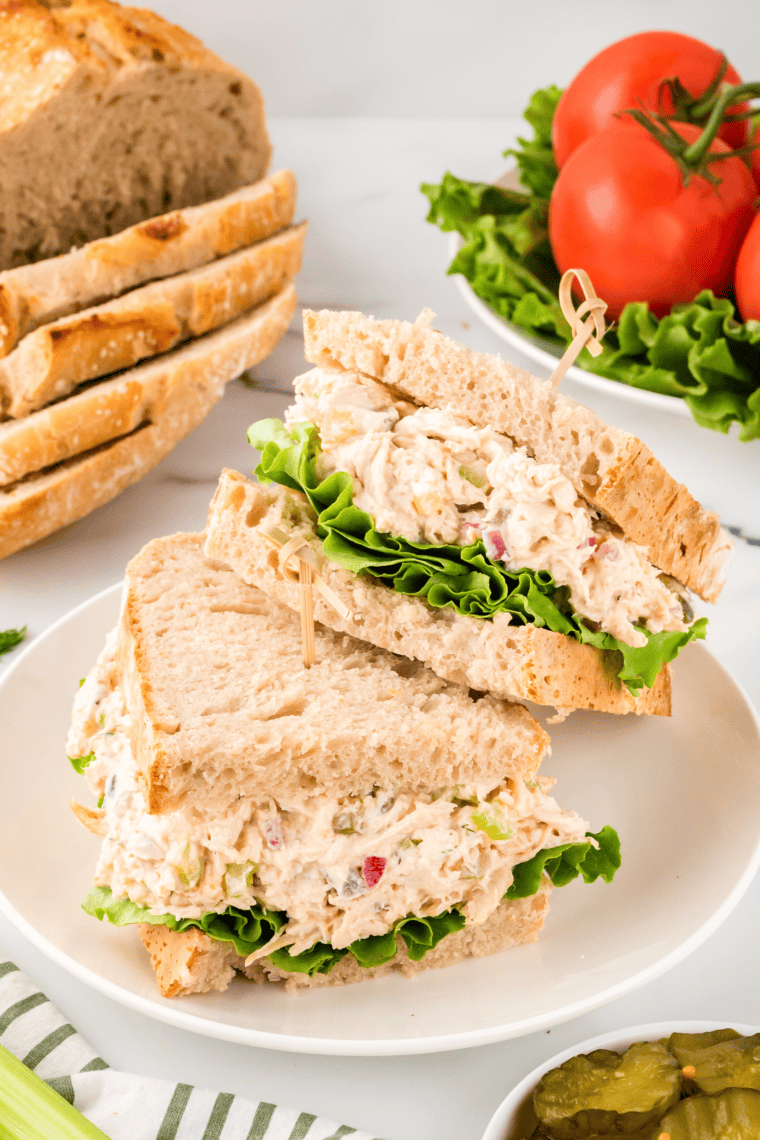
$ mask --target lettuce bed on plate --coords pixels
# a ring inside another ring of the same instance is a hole
[[[158,915],[128,900],[115,901],[109,888],[96,886],[82,904],[86,913],[117,926],[136,924],[163,925],[179,933],[196,927],[216,940],[232,942],[238,955],[245,957],[260,949],[284,927],[288,920],[285,912],[267,910],[259,904],[246,911],[231,906],[221,913],[208,913],[200,917],[179,919],[169,914]],[[321,942],[296,956],[291,956],[286,946],[267,955],[276,968],[292,972],[327,974],[349,951],[361,967],[376,967],[391,961],[398,952],[398,935],[404,940],[410,960],[419,961],[446,936],[463,928],[466,920],[458,910],[454,909],[441,915],[425,918],[410,916],[399,920],[387,934],[354,941],[348,949],[338,949]],[[504,897],[508,900],[530,897],[538,891],[544,870],[556,886],[563,886],[581,875],[588,884],[601,877],[610,884],[620,864],[620,844],[616,831],[605,826],[599,834],[588,833],[590,842],[566,844],[540,852],[530,860],[515,867],[513,883]]]
[[[531,624],[573,637],[610,654],[611,670],[635,697],[641,687],[651,688],[664,664],[673,660],[685,643],[705,637],[706,617],[695,621],[687,631],[652,634],[642,629],[648,643],[640,648],[630,647],[607,633],[590,629],[569,604],[566,588],[558,587],[549,573],[525,569],[514,572],[488,558],[482,539],[465,546],[416,543],[377,531],[371,516],[353,505],[353,481],[346,472],[335,472],[320,482],[316,469],[320,443],[317,427],[310,423],[296,424],[291,432],[276,418],[255,423],[248,432],[249,443],[261,451],[261,461],[255,472],[262,483],[275,482],[305,494],[318,516],[317,530],[326,558],[351,572],[369,574],[401,594],[423,597],[436,608],[451,607],[461,614],[486,620],[501,612],[508,612],[514,625]]]
[[[572,335],[560,309],[557,294],[559,275],[548,240],[548,204],[557,174],[551,144],[551,119],[562,91],[552,86],[534,94],[524,116],[535,132],[532,140],[519,139],[519,148],[504,152],[516,158],[524,193],[460,179],[447,172],[440,185],[426,184],[421,187],[431,203],[428,219],[444,231],[461,233],[464,242],[448,269],[448,274],[463,273],[477,295],[505,320],[564,349]],[[704,290],[690,304],[677,304],[662,320],[653,316],[644,302],[630,302],[624,309],[617,326],[605,334],[602,354],[594,359],[584,350],[576,363],[592,373],[639,388],[684,399],[698,425],[726,433],[734,421],[740,425],[739,438],[744,441],[760,438],[760,321],[739,322],[733,302]]]

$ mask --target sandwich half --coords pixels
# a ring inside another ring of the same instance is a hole
[[[273,527],[302,534],[337,576],[351,619],[322,604],[318,619],[427,663],[441,675],[490,692],[556,706],[668,714],[671,706],[668,664],[689,641],[703,637],[707,619],[695,617],[688,590],[715,601],[725,576],[732,545],[715,516],[702,509],[640,443],[542,382],[492,357],[471,352],[420,322],[373,321],[357,313],[305,313],[306,355],[319,366],[295,381],[296,400],[282,422],[266,420],[252,426],[248,438],[262,453],[256,473],[272,494],[243,490],[217,496],[209,524],[209,554],[226,560],[247,579],[269,590],[276,561],[267,549]],[[283,578],[274,591],[282,601],[298,604]]]
[[[549,889],[577,878],[611,880],[619,863],[619,841],[610,827],[591,835],[585,822],[556,803],[538,767],[549,740],[525,708],[446,682],[421,664],[317,626],[317,663],[308,670],[302,665],[300,623],[292,611],[246,583],[228,567],[203,555],[204,536],[182,534],[150,542],[128,567],[121,622],[77,694],[67,752],[75,768],[85,775],[99,806],[72,805],[81,821],[104,838],[87,912],[118,925],[137,925],[166,996],[224,988],[238,968],[257,981],[284,981],[293,986],[352,982],[397,968],[407,973],[536,939],[546,913]]]

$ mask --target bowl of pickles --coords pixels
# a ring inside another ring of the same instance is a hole
[[[760,1028],[739,1024],[729,1025],[697,1021],[644,1025],[599,1036],[557,1055],[533,1071],[505,1098],[486,1129],[483,1140],[608,1140],[612,1137],[626,1137],[630,1140],[758,1140],[760,1136]]]

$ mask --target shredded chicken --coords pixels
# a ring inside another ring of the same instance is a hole
[[[510,779],[470,787],[376,790],[357,798],[309,794],[260,800],[242,796],[223,813],[209,815],[200,801],[160,815],[148,815],[127,733],[129,718],[117,680],[113,636],[76,697],[68,754],[96,756],[84,770],[93,793],[102,801],[105,836],[95,877],[96,884],[109,887],[116,899],[127,898],[156,912],[191,918],[232,906],[246,910],[256,902],[288,914],[287,936],[295,955],[320,940],[341,949],[357,939],[384,933],[405,915],[433,916],[459,906],[470,925],[485,922],[512,883],[512,868],[543,849],[584,839],[588,825],[574,813],[562,810],[548,793],[554,781]]]
[[[575,612],[630,646],[644,646],[647,637],[634,625],[642,622],[650,633],[687,630],[686,590],[671,579],[666,581],[649,561],[645,548],[615,532],[577,492],[556,464],[537,462],[507,437],[490,428],[479,428],[449,410],[415,406],[396,399],[383,385],[352,373],[317,368],[296,380],[296,401],[286,414],[288,424],[310,421],[318,427],[321,439],[320,475],[338,470],[348,472],[354,483],[354,503],[373,517],[378,530],[416,542],[465,545],[482,537],[489,557],[512,570],[548,571],[558,585],[567,587]]]

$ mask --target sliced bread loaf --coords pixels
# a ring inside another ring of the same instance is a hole
[[[426,664],[444,679],[510,699],[523,699],[560,708],[586,708],[615,713],[670,714],[671,683],[669,666],[663,667],[653,688],[633,697],[606,665],[605,655],[562,634],[528,625],[513,627],[507,614],[497,614],[493,621],[479,621],[447,609],[435,609],[420,598],[399,594],[366,576],[359,577],[323,559],[322,577],[347,608],[351,616],[346,620],[316,592],[314,597],[315,615],[323,624]],[[313,527],[313,513],[302,497],[274,484],[264,488],[227,469],[222,474],[208,517],[206,553],[232,567],[241,577],[297,612],[300,606],[299,587],[282,575],[276,549],[263,533],[272,526],[282,529],[290,538],[300,535],[318,552],[322,549]]]
[[[0,214],[0,269],[68,251],[73,246],[111,234],[166,211],[207,202],[262,178],[271,158],[260,91],[249,78],[208,51],[197,39],[146,9],[124,8],[107,0],[76,0],[48,7],[33,0],[4,4],[0,53],[0,165],[4,172]]]
[[[87,515],[145,475],[206,417],[207,413],[223,394],[225,384],[268,355],[285,331],[297,305],[294,287],[289,284],[283,291],[251,313],[165,357],[36,414],[24,421],[0,426],[0,448],[5,450],[4,468],[13,478],[0,487],[0,557],[6,556]],[[33,469],[21,476],[12,474],[25,466]],[[33,466],[37,454],[41,466]]]
[[[358,312],[304,312],[305,355],[314,364],[363,372],[418,404],[448,408],[482,426],[490,426],[508,435],[541,463],[556,463],[580,494],[622,529],[625,535],[647,548],[651,562],[709,601],[717,600],[727,573],[732,545],[716,514],[707,511],[664,468],[638,438],[604,423],[597,415],[543,381],[497,357],[471,351],[430,327],[428,312],[415,323],[367,318]]]
[[[130,741],[151,813],[169,810],[189,798],[196,808],[226,807],[239,795],[282,796],[309,788],[340,796],[365,795],[374,788],[426,788],[476,783],[534,772],[548,744],[548,737],[524,708],[476,694],[442,680],[423,666],[318,625],[316,632],[316,664],[308,669],[303,666],[300,623],[296,615],[244,581],[228,567],[203,555],[203,535],[179,535],[150,542],[128,566],[116,659],[130,716]]]
[[[295,207],[296,185],[292,171],[282,170],[261,181],[206,204],[164,214],[61,255],[0,273],[0,357],[7,355],[23,337],[41,325],[112,298],[146,282],[185,272],[269,237],[292,221]]]
[[[336,964],[328,974],[287,973],[274,966],[268,958],[260,959],[247,968],[230,943],[214,940],[195,928],[179,934],[163,926],[143,925],[139,927],[140,938],[149,954],[159,987],[164,997],[225,990],[238,970],[256,983],[284,982],[286,990],[293,992],[307,988],[352,984],[397,972],[410,977],[425,969],[447,967],[470,957],[481,957],[502,951],[506,948],[536,941],[548,912],[551,883],[545,878],[537,894],[527,899],[501,903],[485,922],[477,926],[469,926],[448,936],[419,961],[412,961],[401,938],[396,958],[384,966],[362,968],[350,954]]]
[[[182,341],[213,331],[279,291],[300,269],[306,222],[197,269],[140,287],[118,298],[47,324],[28,334],[8,356],[0,360],[0,409],[5,416],[18,419],[65,395],[84,382],[128,368],[144,358],[164,353]]]

